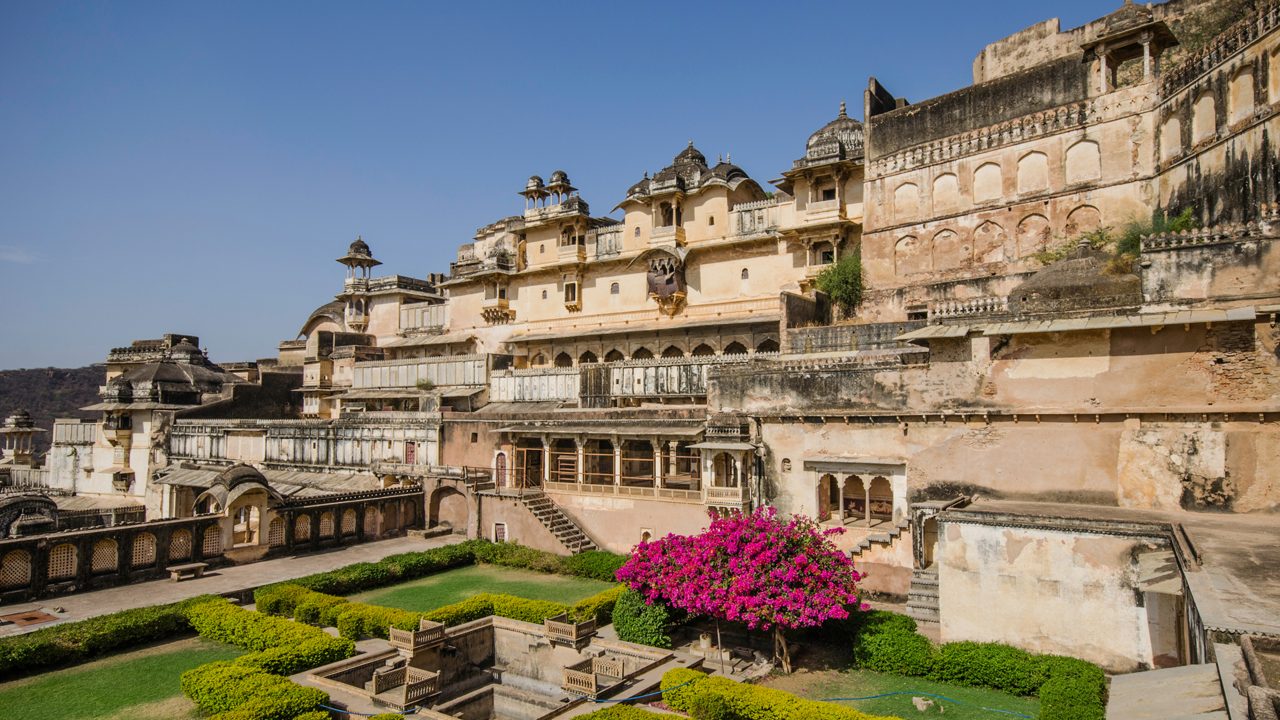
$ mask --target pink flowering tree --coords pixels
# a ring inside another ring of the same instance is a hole
[[[785,630],[820,626],[829,620],[849,618],[849,613],[867,609],[858,602],[856,583],[861,579],[850,558],[834,546],[828,536],[844,531],[840,528],[821,530],[813,519],[798,515],[783,520],[772,507],[746,512],[713,513],[709,529],[696,536],[669,535],[656,541],[641,543],[618,572],[617,578],[642,595],[647,603],[659,601],[691,613],[745,624],[748,628],[773,631],[775,656],[787,673],[791,670]]]

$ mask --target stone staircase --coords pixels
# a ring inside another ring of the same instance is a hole
[[[1112,676],[1106,713],[1107,720],[1228,720],[1227,703],[1216,664],[1201,664]]]
[[[863,551],[870,548],[873,544],[886,545],[891,544],[910,528],[908,520],[898,520],[889,530],[871,533],[862,539],[857,546],[850,551],[850,555],[855,558],[861,555]]]
[[[540,492],[526,492],[519,497],[522,503],[539,521],[573,555],[599,548],[570,517],[546,495]]]
[[[914,570],[908,596],[907,609],[907,615],[918,621],[938,623],[940,621],[939,604],[939,587],[938,574],[934,568]]]

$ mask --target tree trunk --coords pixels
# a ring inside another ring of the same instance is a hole
[[[775,660],[781,663],[784,674],[790,674],[792,670],[788,647],[783,630],[780,626],[775,626],[774,633]]]

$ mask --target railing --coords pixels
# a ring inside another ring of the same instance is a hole
[[[486,357],[482,355],[471,355],[436,358],[420,358],[384,361],[374,361],[358,363],[353,370],[352,389],[385,388],[414,388],[424,381],[434,387],[457,385],[483,385],[487,383]]]
[[[402,703],[406,706],[416,703],[424,698],[439,693],[439,680],[440,676],[438,672],[428,671],[410,666],[407,670],[407,679]]]
[[[413,652],[443,642],[446,627],[440,623],[422,619],[418,630],[405,630],[393,627],[389,628],[389,641],[392,646]]]
[[[404,666],[392,668],[382,668],[375,670],[371,680],[373,694],[377,695],[397,687],[405,685],[407,673]]]
[[[930,318],[946,318],[967,317],[1008,313],[1007,296],[988,296],[961,300],[949,300],[929,304],[928,313]]]
[[[581,261],[585,260],[586,254],[585,244],[573,243],[572,244],[562,245],[558,247],[558,257],[562,260],[571,259],[577,261]]]
[[[650,236],[650,244],[665,244],[666,241],[671,241],[679,245],[683,245],[686,240],[686,234],[683,226],[658,226],[651,229]]]
[[[348,292],[367,292],[369,288],[369,280],[366,278],[346,278],[344,282],[344,290]]]
[[[834,199],[808,203],[806,207],[806,212],[810,214],[826,213],[827,212],[838,210],[839,206],[839,200]]]
[[[594,247],[593,256],[599,258],[613,256],[622,252],[623,231],[624,226],[619,224],[593,230],[588,232],[588,243]]]
[[[1161,96],[1166,99],[1259,38],[1264,36],[1280,24],[1280,4],[1273,4],[1239,21],[1213,39],[1210,43],[1175,67],[1164,71],[1161,81]]]
[[[665,487],[622,485],[583,482],[583,484],[553,481],[543,483],[546,491],[599,495],[613,495],[631,497],[648,497],[694,503],[703,503],[703,492],[699,489],[688,489]]]
[[[743,505],[747,503],[747,490],[745,486],[739,487],[724,487],[708,486],[706,490],[705,503],[713,505]]]
[[[521,402],[563,400],[576,400],[580,396],[580,368],[536,368],[534,369],[512,370],[493,373],[490,379],[490,401],[495,402]]]
[[[779,203],[776,197],[764,200],[739,204],[733,207],[730,213],[730,231],[737,235],[749,235],[766,232],[775,229],[778,224],[777,216]]]
[[[558,642],[575,646],[581,641],[593,636],[596,630],[596,624],[594,618],[575,623],[570,621],[567,614],[564,613],[544,620],[545,635],[550,642],[554,643]]]
[[[617,658],[597,657],[592,659],[591,667],[594,674],[619,679],[623,679],[625,672],[625,664],[621,658]]]
[[[598,691],[597,681],[594,672],[587,670],[582,670],[571,667],[565,667],[562,688],[569,692],[586,696],[594,699]]]

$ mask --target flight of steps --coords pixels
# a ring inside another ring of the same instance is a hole
[[[526,493],[521,496],[521,501],[525,506],[557,539],[572,555],[599,548],[570,517],[543,493]]]
[[[1112,676],[1106,713],[1107,720],[1228,720],[1227,702],[1224,696],[1218,668],[1215,664],[1201,664]]]
[[[887,545],[892,543],[911,527],[907,520],[898,520],[888,531],[875,532],[871,533],[858,542],[860,543],[850,551],[850,555],[856,558],[865,550],[876,544]]]
[[[935,568],[914,570],[908,596],[907,614],[915,620],[935,623],[940,621],[939,606],[939,592],[938,575]]]

